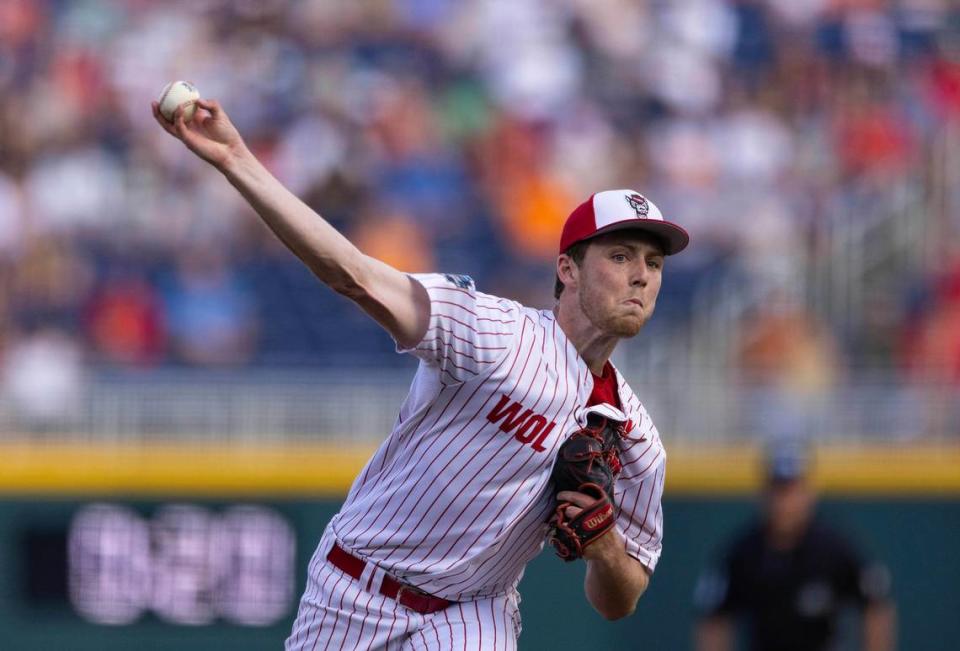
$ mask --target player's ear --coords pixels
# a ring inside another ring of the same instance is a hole
[[[566,287],[577,285],[579,270],[578,266],[570,255],[564,253],[558,256],[556,273],[559,280]]]

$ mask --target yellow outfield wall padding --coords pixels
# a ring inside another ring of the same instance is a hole
[[[155,495],[183,494],[208,496],[225,495],[305,495],[342,496],[374,450],[374,446],[338,446],[313,444],[255,445],[240,444],[232,445],[184,442],[170,442],[143,444],[85,444],[71,443],[51,444],[46,441],[40,445],[18,444],[0,444],[0,493],[65,494],[132,494]]]
[[[816,487],[825,493],[855,495],[905,495],[960,496],[960,445],[900,445],[887,444],[870,446],[832,445],[818,448],[813,452],[810,474]],[[694,447],[668,446],[668,461],[665,490],[672,494],[735,494],[755,491],[762,483],[763,467],[760,449],[754,446],[700,446]]]
[[[89,494],[227,496],[343,496],[376,447],[372,445],[335,445],[327,443],[223,444],[184,442],[111,443],[41,442],[0,442],[0,495],[85,495]],[[858,495],[923,495],[960,497],[960,446],[887,446],[868,447],[832,446],[816,450],[813,475],[815,484],[826,493]],[[666,492],[670,495],[733,495],[750,493],[760,485],[762,473],[759,449],[750,446],[668,445]]]

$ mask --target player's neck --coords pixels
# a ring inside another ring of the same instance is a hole
[[[603,370],[620,338],[600,331],[580,311],[573,309],[561,309],[561,303],[557,303],[553,310],[558,324],[593,374],[598,376],[602,376]]]

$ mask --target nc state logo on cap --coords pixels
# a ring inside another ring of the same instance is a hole
[[[633,208],[636,213],[638,218],[647,218],[649,214],[649,203],[641,194],[633,194],[631,195],[626,195],[625,198],[629,205]]]
[[[689,242],[689,236],[681,226],[665,220],[657,205],[635,190],[628,189],[602,191],[594,194],[571,212],[564,225],[561,235],[559,252],[563,254],[575,243],[615,230],[624,229],[632,229],[650,232],[658,237],[662,243],[665,254],[670,255],[677,253],[685,248]]]

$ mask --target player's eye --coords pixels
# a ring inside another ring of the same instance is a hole
[[[651,259],[647,261],[648,266],[653,269],[658,270],[662,267],[662,261],[655,259]]]
[[[626,262],[627,258],[626,254],[620,253],[616,253],[611,256],[611,259],[617,262]]]

